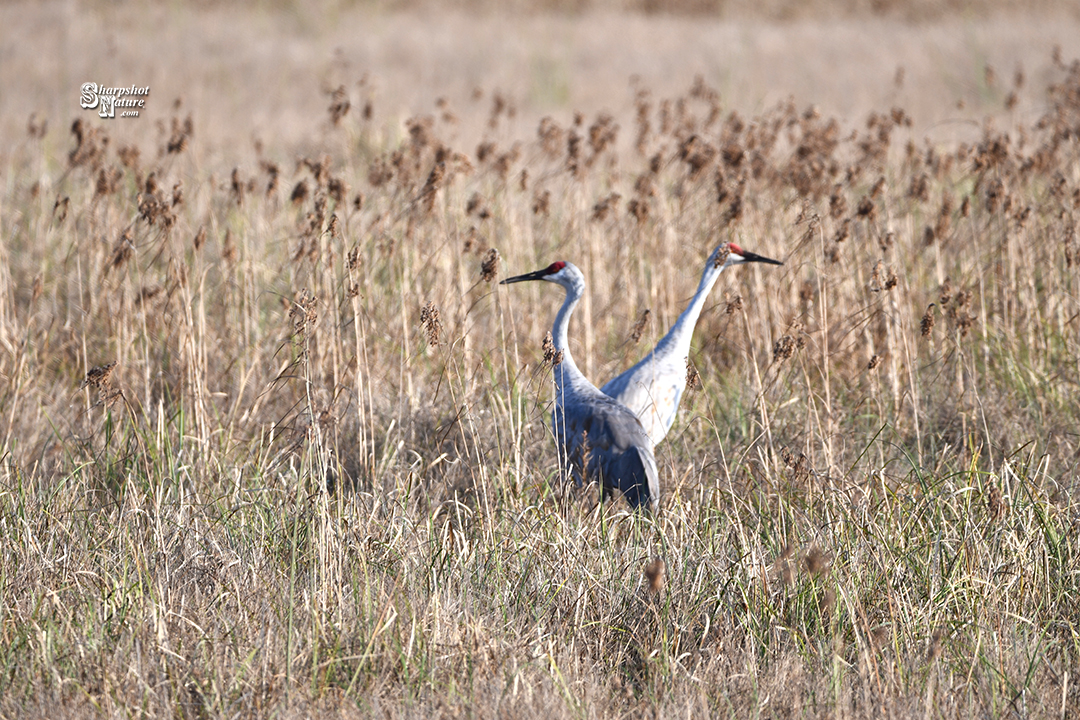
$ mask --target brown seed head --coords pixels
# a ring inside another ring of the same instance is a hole
[[[804,482],[810,476],[810,469],[808,465],[808,459],[803,451],[797,454],[785,446],[781,448],[780,455],[784,464],[792,470],[792,480],[798,483]]]
[[[242,206],[244,201],[245,185],[240,175],[238,168],[233,168],[231,175],[231,194],[238,206]]]
[[[833,189],[833,193],[830,197],[830,202],[829,215],[834,219],[840,219],[847,211],[848,205],[847,200],[843,192],[841,184],[836,184]]]
[[[594,156],[598,155],[610,146],[614,145],[617,139],[619,127],[614,121],[614,118],[610,115],[605,113],[601,113],[593,124],[589,127],[589,143]]]
[[[478,192],[474,192],[467,202],[466,207],[466,215],[472,215],[482,204],[482,198]]]
[[[824,618],[830,617],[835,609],[836,603],[836,595],[834,587],[828,587],[818,602],[818,608],[820,615]]]
[[[443,329],[440,313],[438,309],[433,302],[430,301],[421,308],[420,318],[422,327],[426,333],[428,342],[430,346],[436,346],[440,344],[440,340]]]
[[[879,260],[874,267],[874,271],[870,280],[870,288],[877,293],[882,290],[890,290],[895,287],[900,282],[892,268],[888,267],[886,263]]]
[[[548,216],[550,209],[550,204],[551,194],[549,190],[545,189],[534,192],[533,200],[533,211],[534,215],[539,215]]]
[[[791,335],[785,334],[778,339],[774,344],[773,351],[773,361],[775,362],[788,359],[794,354],[796,347],[795,339]]]
[[[942,630],[935,630],[928,642],[926,657],[927,663],[933,663],[941,657],[942,653]]]
[[[869,196],[864,196],[860,201],[857,207],[856,213],[858,217],[873,220],[876,216],[876,206],[871,197]]]
[[[133,237],[132,229],[128,228],[123,232],[115,245],[112,258],[109,264],[109,269],[118,269],[124,265],[131,256],[133,249],[132,241]]]
[[[793,587],[795,583],[794,571],[791,560],[794,555],[794,547],[788,542],[775,562],[774,567],[785,586],[789,587]]]
[[[638,224],[642,224],[648,219],[649,213],[649,208],[647,202],[642,199],[637,198],[633,198],[627,202],[627,210],[628,214],[635,218]]]
[[[478,145],[476,152],[476,156],[479,163],[483,164],[489,159],[494,156],[497,150],[497,145],[493,142],[486,141]]]
[[[280,168],[276,163],[264,161],[261,163],[263,170],[268,174],[268,180],[265,193],[268,196],[272,195],[277,189],[279,184]]]
[[[445,162],[437,162],[432,168],[422,189],[420,195],[421,205],[425,214],[429,214],[433,211],[436,193],[444,184],[446,176],[446,166]]]
[[[691,391],[700,388],[700,380],[698,372],[692,363],[689,358],[687,358],[686,365],[686,388]]]
[[[348,98],[345,86],[341,85],[331,93],[331,103],[328,109],[333,126],[338,126],[342,118],[348,114],[350,107],[350,102]]]
[[[307,330],[314,325],[317,320],[317,298],[305,287],[297,295],[289,309],[289,316],[292,322],[294,333],[297,337],[303,337]]]
[[[114,361],[109,363],[92,367],[86,374],[86,378],[80,389],[87,387],[91,387],[95,389],[110,387],[112,375],[117,363]]]
[[[545,116],[540,122],[537,133],[543,150],[546,155],[551,158],[557,158],[561,152],[565,142],[565,131],[550,117]]]
[[[566,168],[574,177],[578,177],[581,167],[580,163],[581,145],[582,137],[574,130],[570,130],[567,139],[567,153],[565,163]]]
[[[500,259],[499,251],[495,248],[490,248],[483,259],[481,266],[481,277],[484,282],[491,283],[497,275]]]
[[[70,201],[70,197],[66,196],[62,198],[58,195],[54,203],[53,214],[58,225],[62,224],[66,218]]]
[[[562,351],[556,350],[550,330],[545,336],[542,344],[543,356],[543,362],[553,367],[561,363],[563,355]]]
[[[113,372],[117,364],[115,361],[110,363],[93,367],[87,372],[85,381],[81,384],[80,389],[88,387],[98,390],[99,401],[107,407],[123,396],[120,388],[114,386],[112,380]]]
[[[870,635],[871,644],[876,649],[881,649],[889,642],[890,636],[888,625],[879,625],[871,630]]]
[[[651,309],[645,308],[632,328],[630,339],[633,344],[637,344],[639,341],[651,315]]]
[[[237,252],[235,243],[233,239],[231,229],[227,228],[222,244],[222,258],[231,265],[237,260]]]
[[[922,317],[920,324],[921,334],[922,337],[929,337],[935,324],[935,317],[933,311],[935,304],[931,303]]]
[[[306,179],[301,179],[294,187],[292,192],[290,195],[290,200],[292,203],[297,205],[302,204],[306,201],[309,195],[309,187]]]
[[[389,160],[385,157],[380,156],[374,158],[369,165],[367,177],[369,184],[375,187],[379,187],[387,183],[393,179],[395,171],[393,163],[393,157]]]
[[[816,545],[813,545],[804,557],[804,563],[807,571],[814,575],[819,575],[825,572],[829,567],[831,563],[831,558]]]
[[[334,177],[329,177],[327,184],[327,192],[330,197],[338,207],[344,204],[346,195],[348,194],[349,188],[348,184],[340,178]]]
[[[37,114],[35,111],[29,116],[27,124],[27,133],[30,138],[43,138],[47,132],[48,122],[47,118],[42,118],[39,124]]]
[[[621,198],[620,194],[616,192],[612,192],[593,206],[593,210],[591,218],[594,221],[603,221],[608,216],[609,212],[613,207],[617,206],[618,202]]]
[[[119,183],[123,176],[122,172],[116,168],[108,168],[103,167],[99,169],[95,189],[95,198],[107,196],[116,193],[119,188]]]
[[[193,134],[193,123],[192,116],[189,114],[182,124],[175,115],[171,120],[171,135],[166,148],[168,154],[174,154],[182,152],[188,147],[188,142]]]
[[[1003,517],[1007,508],[1002,496],[1000,489],[995,485],[991,485],[986,497],[988,512],[991,520],[996,521]]]
[[[713,263],[713,268],[718,268],[722,267],[730,255],[730,244],[724,244],[718,251]]]
[[[647,590],[651,595],[655,595],[663,590],[666,582],[666,566],[663,560],[659,558],[655,558],[647,564],[644,570],[644,574],[648,583]]]

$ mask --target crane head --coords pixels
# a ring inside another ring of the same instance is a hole
[[[558,282],[560,275],[565,268],[574,266],[562,261],[556,261],[547,267],[533,272],[504,279],[500,284],[510,284],[524,281],[537,280],[544,280],[554,282]]]
[[[731,242],[719,246],[714,252],[710,259],[714,268],[728,267],[733,265],[754,262],[760,262],[768,264],[782,265],[782,262],[745,250],[735,243]]]

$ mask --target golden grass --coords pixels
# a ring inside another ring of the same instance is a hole
[[[23,91],[37,78],[55,93],[28,90],[17,134],[5,133],[0,157],[0,715],[407,716],[1070,717],[1080,712],[1076,458],[1080,167],[1080,62],[991,24],[971,31],[1010,38],[1025,51],[973,64],[956,95],[921,86],[919,62],[888,63],[884,84],[871,67],[859,88],[787,101],[782,82],[746,92],[743,78],[718,91],[716,74],[670,72],[611,87],[568,65],[564,98],[519,91],[466,53],[455,70],[469,81],[402,86],[332,50],[299,65],[323,78],[284,74],[245,33],[270,29],[277,54],[299,56],[365,19],[405,28],[406,17],[342,13],[338,27],[307,27],[312,42],[280,29],[279,11],[149,9],[84,21],[117,27],[116,57],[151,57],[147,79],[72,35],[66,53],[90,52],[84,74],[49,56],[32,72],[24,49],[2,65],[7,87]],[[547,421],[551,379],[543,341],[561,297],[549,287],[500,288],[494,280],[564,258],[582,267],[591,291],[570,326],[576,359],[598,385],[642,355],[671,324],[695,288],[708,251],[727,239],[786,264],[727,271],[699,325],[681,418],[658,453],[663,499],[654,516],[596,504],[596,490],[561,487]],[[77,85],[88,79],[151,85],[147,117],[103,121],[77,107]],[[249,21],[234,43],[187,64],[176,60],[224,16]],[[600,26],[595,18],[525,18],[516,31]],[[2,8],[11,28],[39,20],[33,8]],[[674,29],[710,33],[666,18],[654,25],[662,46]],[[958,114],[982,118],[953,134],[935,123]],[[466,16],[450,16],[463,47],[475,41]],[[822,63],[824,41],[788,77]],[[616,31],[634,32],[642,18],[611,16]],[[762,42],[806,29],[755,29]],[[147,28],[180,28],[157,47]],[[163,90],[181,85],[188,97],[174,105]],[[594,104],[565,104],[595,88]],[[419,96],[417,115],[397,117]]]

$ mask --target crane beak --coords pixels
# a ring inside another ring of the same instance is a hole
[[[747,263],[752,262],[759,262],[776,265],[783,265],[782,262],[747,251],[744,251],[738,255]]]
[[[498,284],[502,285],[509,284],[525,281],[538,280],[543,280],[549,273],[547,268],[529,273],[512,277],[505,279]]]

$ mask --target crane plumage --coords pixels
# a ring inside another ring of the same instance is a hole
[[[782,265],[781,262],[746,251],[734,243],[724,243],[717,247],[707,260],[698,289],[690,303],[668,332],[650,352],[636,364],[604,385],[600,390],[629,408],[640,420],[653,445],[657,445],[665,438],[673,423],[685,388],[688,356],[695,326],[709,294],[722,271],[734,265],[753,262]]]
[[[555,319],[552,332],[554,346],[561,359],[553,368],[556,394],[552,422],[556,442],[560,449],[560,465],[564,474],[579,478],[578,468],[584,471],[584,478],[600,480],[602,491],[617,487],[633,508],[655,507],[659,497],[658,472],[649,437],[637,416],[618,401],[597,389],[577,368],[568,344],[568,327],[571,314],[585,291],[585,280],[579,269],[571,263],[557,262],[544,269],[502,280],[502,285],[538,279],[559,284],[566,290],[566,298]]]

